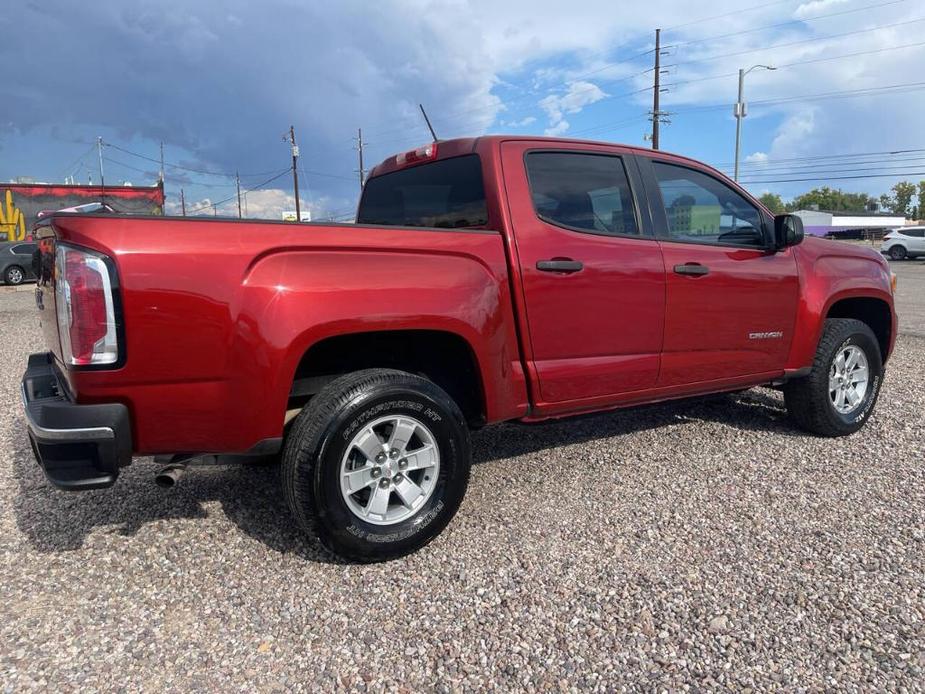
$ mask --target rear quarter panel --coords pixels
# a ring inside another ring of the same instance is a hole
[[[261,440],[281,436],[288,395],[296,367],[307,349],[325,337],[366,331],[410,329],[446,330],[466,339],[479,362],[489,421],[520,416],[527,409],[524,379],[517,349],[502,240],[499,233],[211,220],[72,217],[55,220],[59,237],[115,257],[122,286],[126,342],[126,364],[119,370],[70,372],[68,376],[80,402],[125,401],[132,413],[136,453],[246,451]]]

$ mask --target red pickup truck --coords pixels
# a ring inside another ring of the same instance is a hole
[[[283,490],[296,522],[341,556],[364,562],[392,558],[420,548],[448,524],[464,496],[470,469],[469,429],[512,419],[526,422],[761,385],[780,386],[795,424],[826,437],[855,433],[871,415],[897,331],[891,272],[879,253],[839,242],[803,237],[801,221],[790,215],[773,216],[743,189],[709,166],[667,153],[586,141],[494,136],[438,142],[388,159],[371,171],[353,224],[259,222],[205,218],[159,218],[63,213],[41,220],[36,231],[37,304],[49,352],[31,355],[21,386],[35,456],[53,484],[72,490],[109,487],[134,455],[174,454],[167,481],[188,461],[215,454],[280,455]]]

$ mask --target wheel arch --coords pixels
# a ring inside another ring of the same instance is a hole
[[[348,333],[325,337],[311,344],[301,355],[292,376],[287,409],[293,410],[301,407],[327,384],[339,376],[356,371],[373,368],[390,368],[417,374],[430,380],[447,392],[460,408],[471,427],[484,425],[487,417],[487,405],[482,371],[476,351],[462,334],[443,329],[408,329],[390,330],[384,329]]]
[[[850,318],[859,320],[869,326],[877,338],[883,363],[887,362],[891,349],[894,328],[892,311],[888,302],[881,298],[870,296],[853,296],[839,299],[832,303],[825,314],[825,318]]]

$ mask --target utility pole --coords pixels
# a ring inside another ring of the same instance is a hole
[[[102,138],[98,136],[98,154],[100,178],[101,196],[101,203],[104,203],[105,192],[104,187],[103,155],[102,154],[103,143]]]
[[[164,155],[164,143],[160,141],[160,163],[159,180],[163,185],[165,178]]]
[[[237,196],[238,214],[239,218],[242,218],[242,205],[240,183],[240,178],[238,173],[236,170],[236,182]]]
[[[357,145],[359,170],[358,168],[359,183],[361,191],[363,187],[365,179],[365,174],[363,152],[362,130],[358,127]]]
[[[737,101],[734,105],[734,114],[736,122],[735,156],[734,171],[734,180],[738,183],[739,173],[740,145],[741,136],[742,120],[747,114],[747,108],[744,99],[744,79],[747,74],[756,69],[763,69],[772,71],[777,69],[769,65],[755,65],[747,69],[739,69],[738,74],[738,96]]]
[[[290,140],[292,156],[292,167],[294,187],[295,202],[296,220],[297,222],[301,222],[298,181],[297,160],[299,155],[299,149],[295,139],[294,126],[290,126]]]
[[[186,216],[185,194],[183,188],[181,188],[180,194],[181,206],[182,216]]]
[[[660,101],[660,76],[661,72],[660,63],[661,48],[660,43],[660,29],[656,29],[655,48],[654,75],[653,101],[652,122],[652,149],[659,150]]]

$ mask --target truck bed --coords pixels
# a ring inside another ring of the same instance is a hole
[[[36,233],[48,254],[52,239],[100,251],[115,260],[124,333],[124,362],[117,370],[60,369],[78,403],[125,402],[131,412],[135,454],[172,453],[180,451],[246,452],[281,438],[294,376],[308,349],[331,336],[371,331],[405,330],[446,331],[460,336],[478,353],[488,421],[520,417],[527,409],[527,395],[515,332],[504,244],[499,232],[194,218],[132,217],[62,214],[50,218]],[[60,358],[52,281],[44,279],[37,290],[48,348]]]

